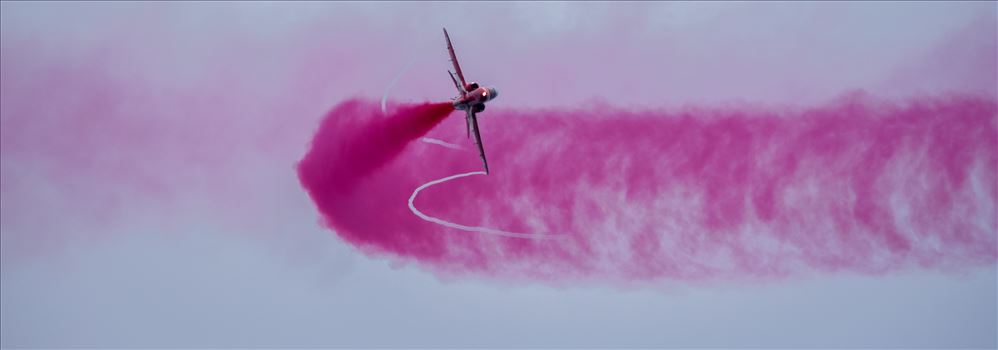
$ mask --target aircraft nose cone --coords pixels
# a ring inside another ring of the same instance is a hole
[[[491,99],[494,99],[498,97],[499,95],[497,89],[493,87],[489,88],[489,94],[491,95]]]

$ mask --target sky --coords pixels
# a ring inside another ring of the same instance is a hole
[[[998,93],[998,8],[994,2],[679,2],[512,2],[352,3],[286,2],[1,2],[0,7],[0,263],[0,347],[998,347],[998,284],[994,257],[984,263],[900,268],[874,272],[851,269],[813,272],[763,279],[617,279],[601,277],[553,281],[489,273],[445,274],[439,266],[371,252],[330,230],[295,172],[326,112],[353,97],[377,102],[388,92],[393,103],[440,102],[453,95],[440,27],[448,27],[466,75],[499,88],[501,95],[489,110],[554,111],[607,108],[626,110],[755,107],[787,110],[822,106],[859,91],[879,99],[927,99],[952,93],[993,101]],[[993,244],[996,234],[994,213],[985,217],[985,243]],[[994,194],[983,196],[981,207],[994,208]],[[438,128],[462,128],[453,117]]]

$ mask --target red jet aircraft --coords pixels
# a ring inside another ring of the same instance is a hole
[[[456,79],[455,72],[448,71],[459,93],[457,97],[453,98],[453,105],[455,109],[466,111],[466,121],[468,138],[474,131],[475,141],[477,146],[487,175],[489,170],[482,143],[477,121],[476,114],[485,111],[485,102],[495,99],[498,95],[497,90],[493,87],[479,87],[479,84],[475,82],[467,83],[460,67],[448,34],[445,28],[443,28],[451,61],[456,72]]]

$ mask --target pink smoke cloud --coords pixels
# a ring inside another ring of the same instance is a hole
[[[674,111],[628,111],[609,106],[570,110],[490,110],[479,117],[493,173],[439,184],[421,193],[415,204],[423,213],[454,222],[520,232],[549,232],[563,239],[542,240],[502,237],[455,230],[420,220],[404,204],[415,188],[426,181],[480,168],[474,151],[457,151],[415,141],[433,126],[447,109],[431,111],[430,105],[401,107],[385,118],[374,101],[350,100],[337,105],[325,118],[299,168],[299,177],[332,231],[369,254],[419,263],[444,275],[478,274],[554,281],[596,279],[625,280],[667,279],[772,278],[807,271],[849,271],[879,273],[914,267],[957,268],[996,262],[996,102],[971,96],[937,96],[896,102],[880,100],[856,93],[819,107],[798,109],[747,106],[690,108]],[[460,117],[438,128],[439,138],[465,144]]]

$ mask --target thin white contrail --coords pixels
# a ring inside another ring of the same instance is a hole
[[[474,172],[459,174],[428,182],[416,188],[410,197],[408,202],[408,206],[413,213],[421,219],[447,227],[462,230],[508,237],[534,239],[542,239],[563,238],[563,236],[559,236],[548,234],[532,233],[519,233],[506,231],[483,227],[461,225],[426,215],[417,209],[414,205],[414,201],[420,191],[431,186],[448,181],[464,177],[476,175],[486,175],[486,172]],[[387,114],[387,108],[386,104],[391,89],[413,64],[418,56],[413,56],[398,74],[394,77],[386,88],[381,101],[381,109],[383,114]],[[464,149],[459,145],[428,137],[422,137],[421,141],[457,150]]]
[[[462,146],[437,139],[428,137],[424,137],[419,140],[428,143],[438,145],[448,148],[458,150],[463,150]]]
[[[464,177],[479,175],[487,175],[482,171],[463,173],[450,176],[428,182],[416,188],[408,200],[408,205],[411,211],[417,216],[424,220],[438,224],[443,226],[466,231],[482,233],[515,238],[540,239],[544,239],[565,238],[563,236],[539,233],[522,233],[512,232],[484,227],[472,226],[468,226],[450,222],[426,215],[417,209],[414,205],[414,201],[420,191],[434,185]]]
[[[381,109],[384,115],[387,113],[386,106],[387,99],[391,89],[398,81],[407,71],[412,65],[416,60],[417,56],[414,55],[403,68],[391,81],[385,90],[383,96],[381,100]]]

